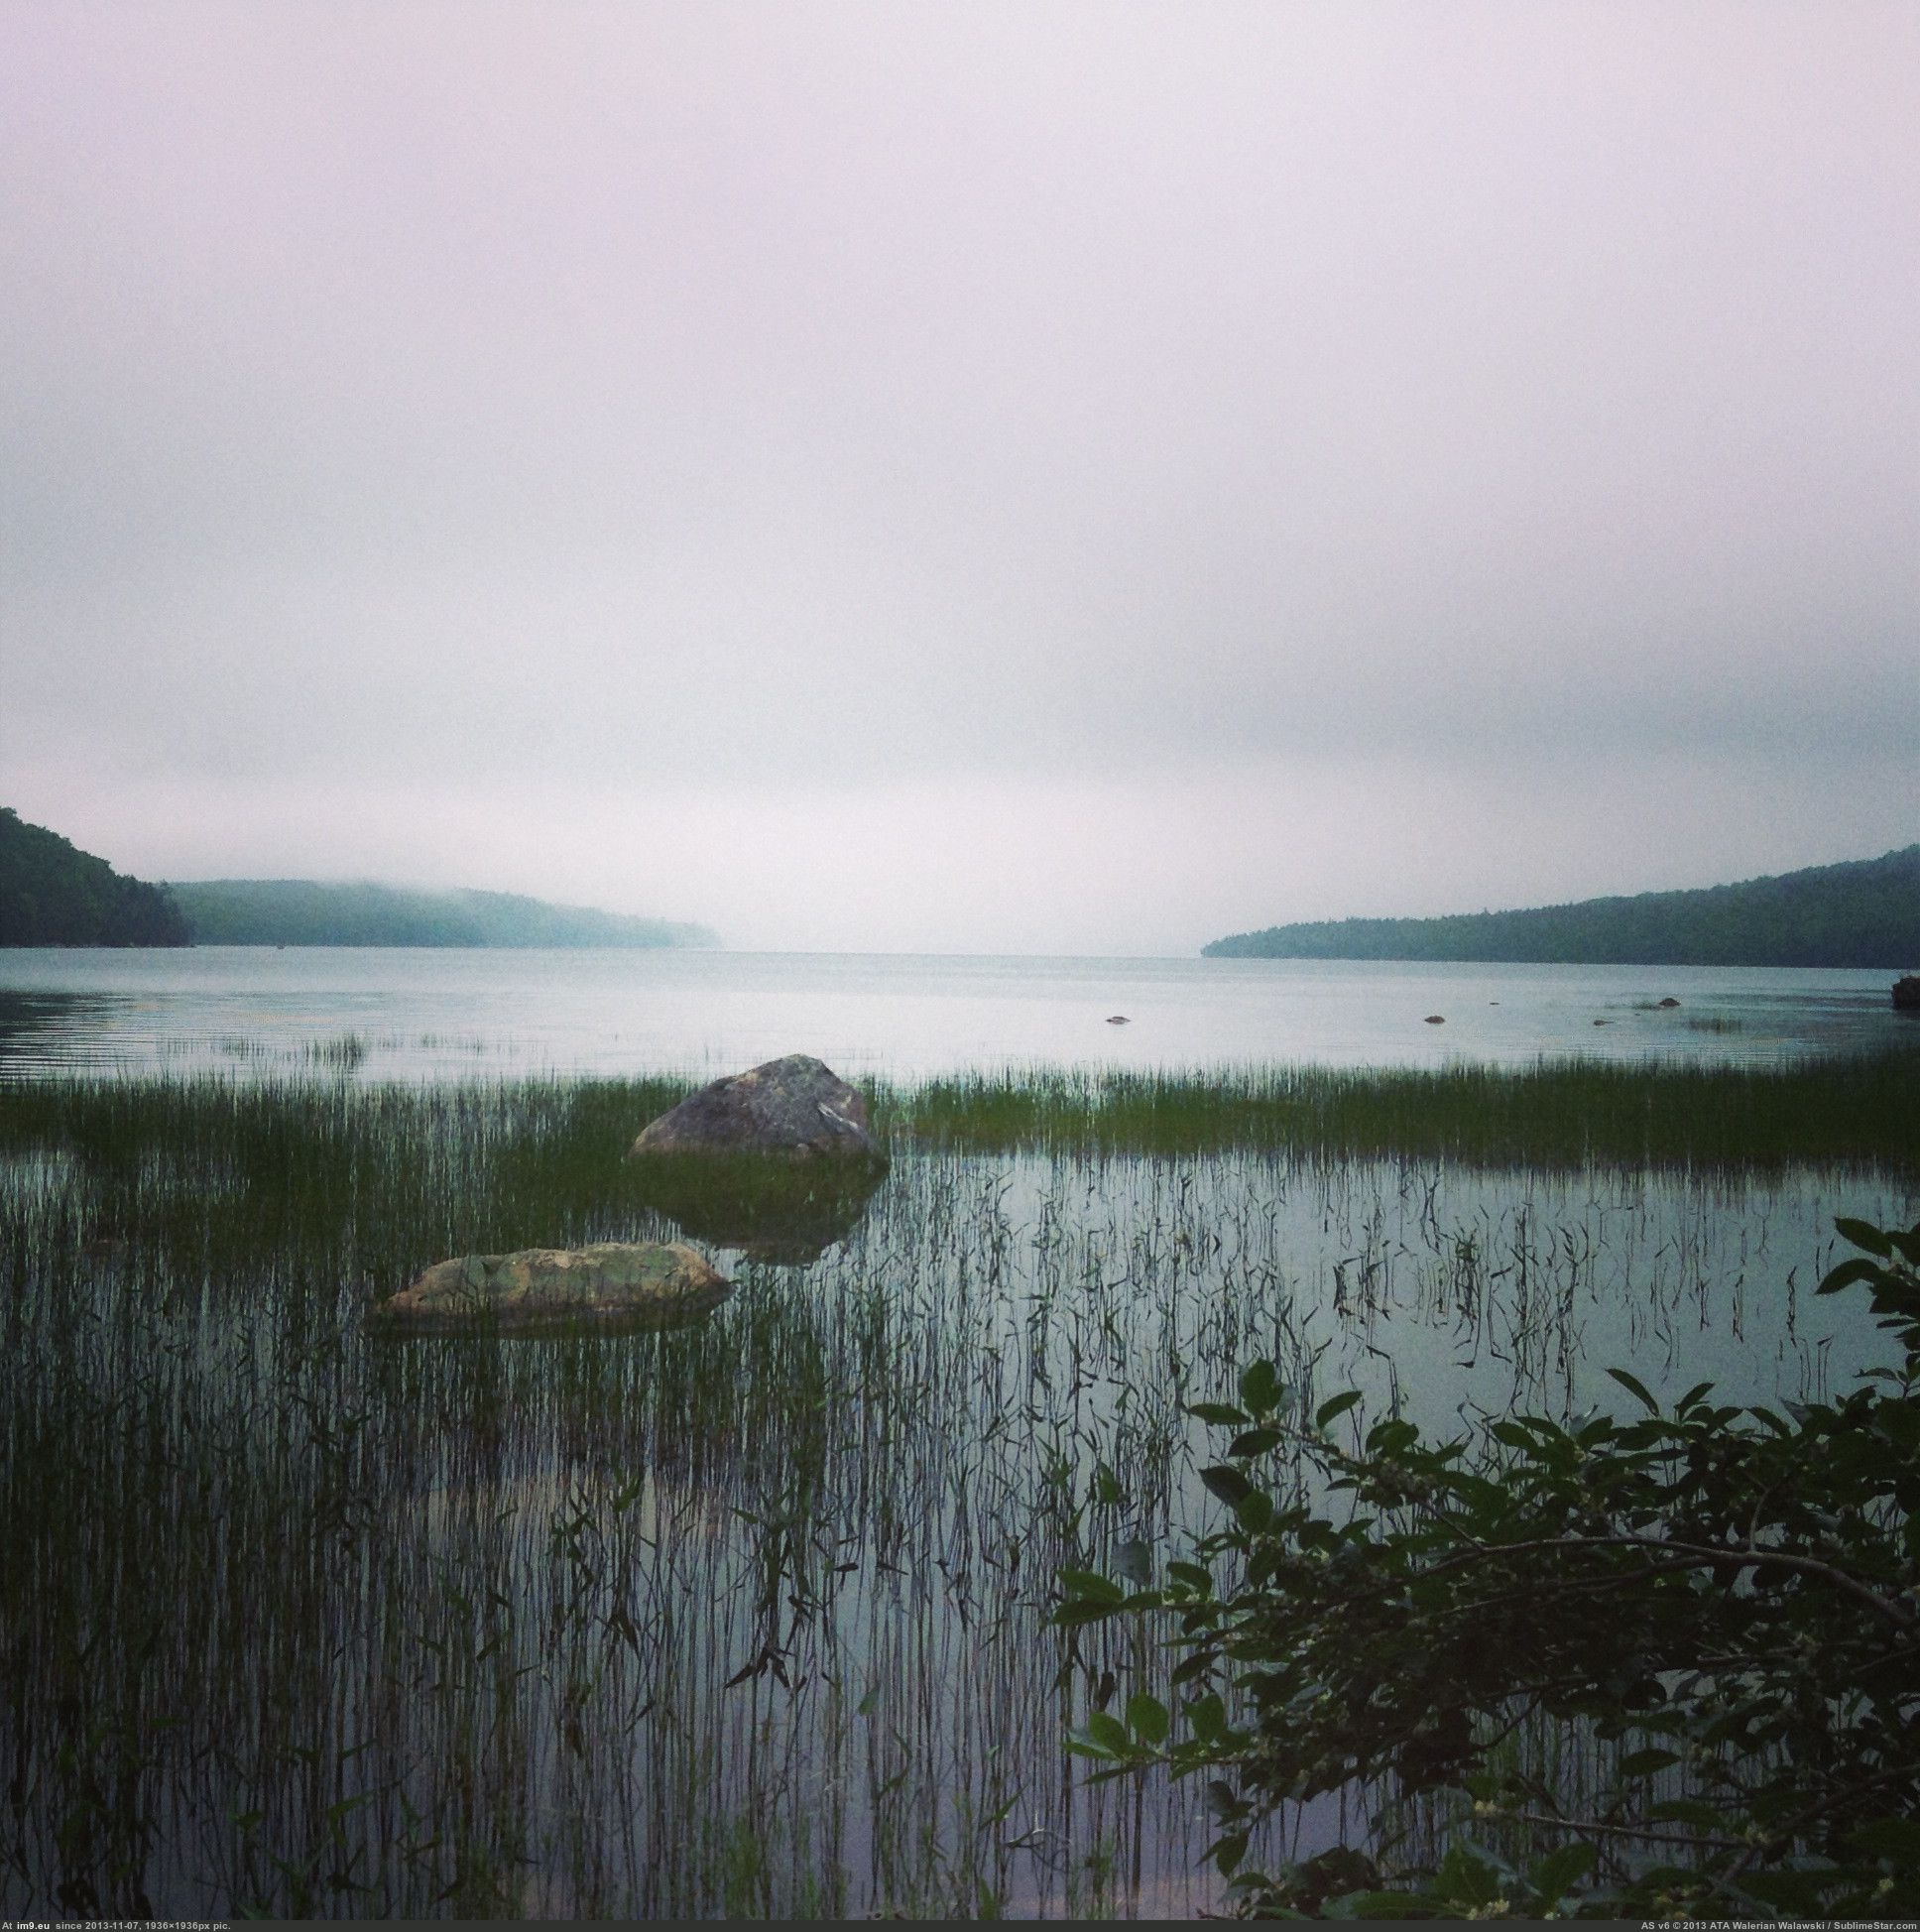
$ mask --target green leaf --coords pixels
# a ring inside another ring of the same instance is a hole
[[[1638,1380],[1626,1371],[1611,1367],[1607,1372],[1610,1377],[1635,1396],[1649,1412],[1657,1415],[1660,1411],[1659,1403]]]
[[[1244,1831],[1224,1835],[1212,1849],[1212,1856],[1223,1876],[1231,1877],[1243,1859],[1248,1847],[1250,1834]]]
[[[1097,1711],[1090,1714],[1084,1729],[1084,1734],[1090,1742],[1112,1755],[1123,1755],[1129,1751],[1130,1742],[1126,1727],[1110,1713]]]
[[[1227,1730],[1224,1701],[1217,1693],[1212,1693],[1186,1705],[1185,1712],[1189,1726],[1197,1738],[1206,1743],[1217,1744],[1225,1739]]]
[[[1118,1615],[1121,1610],[1122,1604],[1084,1599],[1076,1599],[1060,1604],[1053,1612],[1051,1622],[1056,1628],[1069,1629]]]
[[[1920,1448],[1920,1405],[1902,1401],[1891,1401],[1882,1405],[1875,1418],[1876,1425],[1881,1433],[1904,1449]]]
[[[1271,1498],[1262,1491],[1254,1490],[1234,1506],[1236,1515],[1243,1528],[1252,1535],[1259,1536],[1268,1530],[1276,1512]]]
[[[1206,1488],[1220,1500],[1230,1505],[1237,1505],[1253,1492],[1253,1486],[1242,1473],[1230,1466],[1215,1465],[1201,1471],[1201,1479]]]
[[[1459,1902],[1477,1906],[1491,1903],[1499,1894],[1499,1877],[1493,1866],[1457,1842],[1447,1852],[1436,1874],[1435,1889],[1451,1902]]]
[[[1127,1724],[1136,1736],[1147,1745],[1157,1747],[1164,1744],[1169,1734],[1170,1718],[1165,1706],[1161,1702],[1145,1692],[1140,1692],[1130,1698],[1127,1708]]]
[[[1229,1454],[1237,1458],[1250,1458],[1264,1454],[1282,1440],[1281,1431],[1269,1426],[1262,1426],[1246,1431],[1235,1437],[1229,1447]]]
[[[1681,1761],[1680,1753],[1660,1748],[1647,1748],[1627,1754],[1620,1760],[1619,1771],[1624,1777],[1639,1777]]]
[[[1852,1833],[1848,1842],[1871,1858],[1883,1858],[1901,1867],[1920,1866],[1920,1821],[1890,1817],[1872,1821]]]
[[[1242,1410],[1231,1405],[1214,1402],[1201,1402],[1187,1406],[1187,1413],[1206,1423],[1224,1426],[1245,1426],[1252,1419]]]
[[[1324,1429],[1330,1422],[1362,1401],[1362,1392],[1358,1390],[1348,1390],[1329,1399],[1317,1409],[1314,1420],[1316,1429]]]
[[[1530,1874],[1530,1882],[1541,1899],[1552,1904],[1564,1898],[1574,1885],[1594,1869],[1599,1854],[1593,1844],[1581,1843],[1562,1847],[1541,1860]]]
[[[1242,1401],[1255,1416],[1269,1414],[1277,1406],[1282,1390],[1277,1373],[1271,1360],[1261,1359],[1250,1365],[1240,1378],[1239,1389]]]
[[[1889,1258],[1892,1252],[1892,1244],[1887,1234],[1876,1227],[1861,1220],[1846,1217],[1836,1217],[1835,1228],[1850,1243],[1883,1259]]]
[[[1126,1593],[1119,1585],[1103,1575],[1090,1572],[1062,1569],[1057,1573],[1060,1582],[1069,1594],[1069,1598],[1090,1600],[1105,1604],[1117,1604],[1124,1600]]]
[[[1372,1919],[1424,1918],[1435,1916],[1435,1900],[1410,1892],[1373,1890],[1353,1892],[1327,1900],[1321,1909],[1324,1917],[1337,1920]]]
[[[1860,1258],[1854,1258],[1842,1263],[1823,1277],[1816,1291],[1820,1296],[1836,1293],[1857,1282],[1863,1281],[1878,1281],[1882,1271],[1875,1264]]]

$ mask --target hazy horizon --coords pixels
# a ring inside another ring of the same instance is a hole
[[[1016,947],[992,948],[960,945],[935,948],[879,945],[848,948],[823,948],[736,945],[724,933],[713,935],[721,950],[781,952],[846,951],[880,954],[897,953],[994,957],[1029,955],[1039,957],[1183,958],[1198,952],[1200,948],[1131,952],[1124,948],[1086,949],[1055,953],[1043,949]],[[165,885],[233,884],[309,884],[344,887],[372,887],[404,893],[454,894],[465,892],[491,893],[501,889],[446,885],[342,874],[336,877],[271,880],[230,877],[182,878],[153,882]],[[1454,913],[1467,914],[1532,909],[1521,906],[1487,906],[1450,907]],[[612,909],[573,901],[546,901],[564,910],[603,911]],[[1700,881],[1695,889],[1749,883],[1748,879]],[[1403,916],[1389,911],[1377,914],[1355,914],[1339,916],[1391,918]],[[1860,860],[1877,859],[1891,854],[1876,853],[1854,855]],[[1648,891],[1690,890],[1684,886],[1644,889]],[[1236,936],[1230,933],[1215,933],[1210,938]],[[1263,921],[1262,925],[1296,921]],[[1538,902],[1542,906],[1570,903]],[[1240,929],[1246,931],[1262,929],[1259,926]],[[540,895],[521,895],[539,900]],[[1775,875],[1751,875],[1756,879]],[[1623,896],[1632,897],[1631,889]],[[1827,863],[1848,863],[1844,860]]]
[[[710,926],[735,949],[1166,954],[1277,922],[1500,909],[1740,880],[1883,853],[1920,837],[1920,13],[1890,4],[1712,5],[976,5],[323,6],[89,5],[0,12],[0,801],[144,879],[306,878],[495,891]]]

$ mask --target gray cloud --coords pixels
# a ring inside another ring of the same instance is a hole
[[[741,940],[816,943],[821,890],[860,906],[838,926],[846,944],[1191,945],[1224,925],[1696,882],[1906,841],[1920,738],[1920,393],[1910,324],[1920,296],[1920,22],[1895,7],[794,6],[17,9],[0,18],[0,379],[6,795],[128,863],[166,872],[385,870],[540,891],[555,863],[573,895],[715,920]],[[1312,862],[1271,856],[1311,816]]]

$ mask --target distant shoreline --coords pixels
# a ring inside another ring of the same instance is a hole
[[[1771,967],[1903,973],[1920,964],[1920,843],[1868,860],[1853,861],[1710,888],[1606,898],[1540,907],[1416,918],[1360,918],[1279,925],[1215,940],[1202,948],[1202,957],[1342,960],[1371,963]]]
[[[367,882],[337,884],[303,880],[215,880],[170,883],[166,889],[184,918],[192,944],[258,948],[580,949],[622,950],[717,946],[717,937],[703,926],[545,902],[523,896],[470,890],[416,891]]]

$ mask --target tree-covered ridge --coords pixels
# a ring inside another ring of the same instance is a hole
[[[1847,862],[1712,888],[1600,899],[1545,907],[1417,918],[1340,920],[1282,925],[1216,940],[1202,949],[1205,956],[1519,963],[1753,965],[1900,970],[1920,961],[1920,843],[1869,860]]]
[[[594,947],[635,948],[713,945],[714,935],[697,926],[551,904],[521,896],[466,890],[438,892],[412,891],[370,883],[334,884],[296,880],[219,880],[171,885],[195,943],[227,945],[468,947]]]
[[[184,919],[165,889],[119,874],[105,860],[81,851],[54,831],[23,821],[13,809],[0,807],[0,946],[177,946],[190,943]]]

